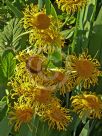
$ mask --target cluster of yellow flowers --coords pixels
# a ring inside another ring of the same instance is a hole
[[[22,123],[26,123],[32,120],[33,116],[39,115],[44,120],[48,120],[48,123],[50,127],[52,127],[56,126],[60,130],[64,130],[67,125],[71,120],[71,116],[69,115],[69,111],[67,108],[63,108],[60,101],[56,96],[57,87],[58,88],[64,91],[59,92],[65,94],[65,86],[68,86],[70,89],[70,84],[71,84],[67,78],[61,70],[59,71],[54,69],[54,71],[47,68],[48,61],[46,57],[42,55],[35,54],[33,50],[31,50],[27,49],[19,53],[16,57],[19,62],[17,65],[15,70],[15,74],[12,80],[9,84],[12,86],[11,97],[13,100],[18,99],[14,103],[13,112],[12,109],[9,113],[10,118],[11,116],[11,122],[15,120],[16,121],[15,126],[15,131],[17,131]]]
[[[56,128],[59,130],[65,130],[68,124],[71,122],[72,118],[70,114],[71,111],[65,107],[62,107],[61,100],[55,95],[59,92],[62,96],[72,91],[75,87],[80,86],[86,89],[90,88],[91,85],[95,86],[98,82],[98,78],[101,74],[100,68],[101,68],[100,64],[97,59],[93,58],[93,60],[90,55],[89,56],[87,51],[77,56],[73,54],[67,56],[65,62],[64,67],[58,68],[60,67],[52,68],[48,68],[49,61],[46,55],[53,52],[57,49],[60,48],[64,45],[64,41],[62,36],[60,33],[60,25],[59,21],[54,18],[54,17],[50,15],[46,15],[45,8],[39,11],[37,6],[32,4],[29,6],[27,6],[24,12],[24,16],[23,21],[25,30],[29,32],[29,38],[31,45],[34,45],[34,48],[28,48],[20,52],[16,57],[18,63],[16,67],[14,76],[8,84],[12,86],[11,94],[11,98],[14,103],[10,105],[9,112],[9,116],[10,122],[14,124],[15,132],[20,128],[21,124],[25,123],[29,124],[33,117],[40,116],[45,122],[47,119],[49,127]],[[71,97],[72,106],[74,112],[78,113],[80,118],[84,116],[91,118],[102,118],[102,101],[100,96],[98,96],[94,93],[86,92],[82,92],[82,93]],[[79,6],[85,4],[84,0],[80,1],[76,0],[74,5],[72,9],[76,10],[77,3],[82,2]],[[67,3],[67,1],[69,5],[73,1],[57,0],[57,3],[62,4]],[[66,9],[72,10],[67,5]],[[62,9],[66,8],[62,5]]]

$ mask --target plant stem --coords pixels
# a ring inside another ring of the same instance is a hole
[[[76,123],[74,129],[73,136],[76,136],[76,132],[77,128],[81,121],[81,119],[77,118]]]
[[[87,136],[89,136],[93,129],[96,123],[96,120],[93,120],[89,129]]]
[[[66,105],[68,109],[69,106],[69,93],[66,93]]]

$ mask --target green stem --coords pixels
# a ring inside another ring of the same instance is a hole
[[[81,121],[81,119],[79,118],[77,118],[74,129],[73,136],[76,136],[76,132],[77,128]]]
[[[69,93],[66,93],[66,105],[68,109],[69,106]]]
[[[28,31],[23,33],[22,33],[15,38],[12,42],[13,43],[17,41],[15,40],[19,40],[17,39],[23,36],[30,33],[32,31]]]
[[[71,52],[74,53],[75,52],[75,48],[76,40],[77,32],[79,24],[79,17],[80,13],[79,10],[77,16],[76,21],[75,30],[73,38],[72,47],[72,48]]]
[[[41,10],[43,6],[43,0],[38,0],[38,9]]]
[[[66,24],[69,19],[69,15],[65,20],[66,21],[62,24],[61,28],[63,28],[65,24]]]
[[[89,129],[87,136],[90,136],[90,134],[92,131],[96,123],[96,120],[93,120]]]

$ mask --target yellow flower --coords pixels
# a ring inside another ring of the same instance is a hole
[[[73,109],[74,107],[73,111],[77,113],[78,115],[79,113],[79,117],[82,118],[84,116],[88,117],[89,118],[99,118],[99,120],[102,116],[102,100],[94,93],[88,93],[84,92],[84,93],[74,96],[71,97],[72,103]]]
[[[20,51],[19,55],[16,56],[16,58],[19,62],[16,66],[15,72],[13,77],[9,84],[11,84],[11,85],[13,89],[17,94],[17,91],[19,95],[24,92],[27,90],[31,90],[31,88],[35,87],[38,82],[42,83],[43,81],[44,76],[43,72],[45,68],[47,63],[47,59],[42,55],[40,55],[34,54],[32,50],[25,50],[21,52]],[[20,91],[20,94],[19,93]]]
[[[50,78],[50,82],[49,83],[53,84],[51,85],[56,85],[56,87],[60,92],[60,94],[64,95],[66,93],[71,91],[74,87],[74,83],[70,76],[68,75],[64,69],[58,68],[54,68],[56,69],[51,69],[51,74],[52,74]]]
[[[32,94],[31,99],[37,110],[37,114],[41,116],[43,116],[43,115],[46,111],[48,109],[52,106],[50,105],[53,105],[53,103],[59,103],[60,101],[54,94],[54,88],[51,86],[43,87],[45,86],[37,86],[34,90],[34,92]]]
[[[38,9],[38,5],[36,5],[30,4],[29,6],[28,4],[23,13],[24,15],[23,20],[24,24],[24,28],[27,29],[31,30],[32,29],[36,30],[34,31],[38,30],[39,31],[47,29],[50,27],[51,27],[52,23],[52,16],[50,16],[46,15],[46,12],[44,8],[42,11]]]
[[[44,52],[45,53],[51,53],[55,51],[64,46],[64,39],[59,30],[55,30],[53,27],[52,29],[50,29],[40,32],[35,33],[34,29],[33,32],[29,34],[29,39],[31,44],[34,43],[35,43],[34,45],[36,53]]]
[[[9,112],[9,119],[11,124],[14,123],[15,124],[14,127],[15,131],[18,131],[20,127],[23,123],[29,123],[31,121],[34,114],[34,110],[32,105],[29,99],[23,100],[25,99],[20,100],[19,98],[18,102],[16,102],[14,103],[14,107],[11,107],[11,110]]]
[[[30,57],[29,56],[27,63],[27,68],[28,68],[30,72],[35,73],[39,73],[42,69],[42,65],[43,61],[41,57],[37,55],[35,55]]]
[[[38,104],[40,107],[43,103],[43,105],[47,105],[51,103],[51,102],[54,97],[54,92],[53,88],[49,87],[47,87],[39,86],[35,88],[35,90],[34,94],[31,95],[34,95],[34,101],[38,103]]]
[[[57,3],[59,8],[64,12],[65,11],[68,13],[73,13],[80,9],[81,8],[86,5],[87,1],[88,0],[56,0],[56,4]]]
[[[24,28],[29,31],[30,31],[29,34],[29,40],[30,44],[34,45],[36,49],[35,49],[37,53],[43,52],[47,52],[46,53],[55,51],[57,48],[61,48],[61,45],[62,47],[64,43],[63,38],[61,34],[59,29],[60,25],[60,22],[52,16],[50,15],[46,15],[46,12],[44,8],[42,11],[40,11],[38,10],[38,6],[36,5],[31,4],[31,5],[26,7],[24,12],[24,16],[23,20],[24,24]]]
[[[76,85],[79,85],[81,82],[81,85],[85,88],[90,88],[90,85],[96,86],[94,85],[97,84],[98,80],[98,75],[99,77],[101,73],[99,69],[100,68],[100,64],[97,59],[91,58],[90,54],[89,56],[87,52],[83,52],[83,53],[78,56],[80,57],[78,57],[74,55],[69,55],[66,60],[66,68],[71,75],[76,81]]]
[[[42,69],[43,66],[47,64],[47,60],[45,56],[43,54],[39,54],[41,55],[35,53],[34,51],[27,48],[27,49],[20,52],[16,57],[16,59],[21,63],[23,63],[27,66],[25,67],[29,69],[28,70],[32,73],[39,73]]]
[[[51,109],[46,110],[46,111],[44,115],[45,120],[47,120],[50,128],[53,127],[51,128],[56,128],[56,126],[59,131],[62,130],[66,130],[67,125],[68,125],[71,120],[71,115],[70,117],[68,109],[64,108],[59,105],[55,105],[57,104],[54,105],[54,103],[50,108]]]
[[[27,70],[26,63],[24,62],[20,62],[16,67],[14,75],[9,83],[9,84],[12,88],[15,94],[16,93],[19,97],[22,93],[23,94],[27,91],[25,90],[30,90],[31,87],[35,87],[36,83],[36,82],[33,78],[32,74]]]
[[[22,51],[21,50],[17,56],[16,54],[16,59],[20,62],[26,62],[27,61],[29,57],[34,55],[34,51],[30,49],[32,47],[28,48]]]

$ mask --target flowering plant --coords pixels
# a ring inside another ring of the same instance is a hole
[[[101,34],[102,36],[102,13],[101,0],[53,0],[9,0],[3,1],[0,2],[0,10],[2,11],[0,14],[0,135],[7,136],[101,136],[102,131],[101,127],[102,125],[102,60],[101,62],[102,54],[101,46],[102,42]]]

